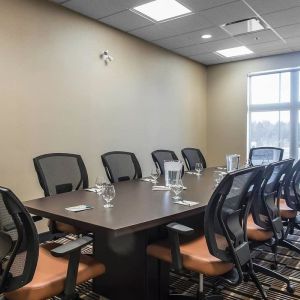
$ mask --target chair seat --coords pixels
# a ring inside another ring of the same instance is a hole
[[[247,235],[249,240],[258,241],[266,241],[272,238],[273,236],[273,232],[271,231],[266,230],[259,226],[255,224],[254,219],[253,221],[252,215],[249,215],[247,222]]]
[[[23,299],[38,300],[43,300],[61,294],[64,289],[64,284],[66,277],[68,265],[68,257],[64,258],[59,258],[52,256],[49,250],[55,248],[60,245],[56,243],[52,243],[40,247],[39,252],[39,257],[37,267],[32,281],[25,286],[17,290],[5,294],[6,299],[11,300],[19,300]],[[77,284],[80,284],[101,275],[105,272],[105,266],[89,256],[85,255],[81,255],[78,271]]]
[[[192,241],[180,245],[180,251],[182,255],[183,261],[183,266],[188,270],[194,271],[205,275],[212,276],[217,276],[222,275],[233,269],[234,265],[230,263],[224,262],[215,257],[211,255],[208,249],[206,241],[204,235]],[[168,241],[162,241],[157,243],[152,244],[147,247],[147,251],[148,255],[149,255],[166,262],[171,263],[171,252],[170,247]]]
[[[280,212],[280,216],[283,218],[288,219],[292,219],[296,217],[297,216],[297,212],[298,211],[294,210],[288,206],[285,199],[281,198],[279,202]]]

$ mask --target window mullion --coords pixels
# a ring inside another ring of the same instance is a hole
[[[299,72],[295,71],[291,73],[291,102],[290,123],[291,127],[290,138],[290,156],[296,159],[298,158],[298,146],[297,148],[298,142],[298,112],[299,104],[298,100],[299,90]]]

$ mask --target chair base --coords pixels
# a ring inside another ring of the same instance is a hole
[[[288,293],[293,294],[295,290],[294,286],[291,283],[288,277],[282,275],[274,271],[260,265],[253,263],[253,268],[255,272],[258,272],[274,278],[283,282],[287,284],[286,291],[287,289]]]

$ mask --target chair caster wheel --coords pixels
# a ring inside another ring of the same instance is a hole
[[[293,294],[295,292],[295,288],[292,284],[288,284],[286,289],[288,293]]]

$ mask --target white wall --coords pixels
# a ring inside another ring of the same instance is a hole
[[[196,63],[138,39],[67,10],[59,6],[43,0],[0,0],[0,80],[1,102],[0,132],[1,138],[0,173],[0,185],[6,186],[12,189],[24,200],[35,198],[43,195],[37,180],[32,161],[32,157],[49,152],[68,152],[81,154],[86,164],[92,185],[97,174],[104,174],[99,155],[107,151],[124,150],[135,152],[140,162],[144,173],[148,173],[152,165],[150,152],[158,148],[174,149],[178,154],[181,147],[192,146],[199,147],[206,153],[206,68]],[[115,60],[108,67],[99,58],[100,51],[109,49]]]

